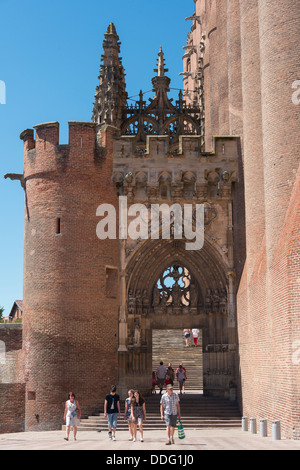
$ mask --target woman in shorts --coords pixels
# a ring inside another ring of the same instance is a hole
[[[184,335],[186,343],[186,347],[189,347],[190,343],[190,339],[191,333],[190,329],[184,329]]]
[[[131,401],[131,417],[133,436],[133,441],[136,441],[137,429],[137,425],[139,425],[140,439],[141,442],[143,442],[143,424],[146,420],[146,408],[145,401],[139,391],[135,391],[134,396]]]
[[[134,396],[134,390],[129,390],[128,393],[128,399],[127,397],[125,401],[124,420],[128,421],[127,422],[130,435],[129,441],[132,441],[133,439],[133,427],[131,419],[131,403],[132,399]]]

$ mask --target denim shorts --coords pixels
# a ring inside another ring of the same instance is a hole
[[[164,416],[166,425],[169,426],[176,428],[177,424],[177,415],[172,415],[165,413]]]
[[[108,428],[111,429],[116,429],[117,425],[118,415],[118,413],[108,413],[107,416],[108,424]]]

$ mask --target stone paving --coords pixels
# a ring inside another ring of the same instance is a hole
[[[128,442],[128,433],[124,431],[117,432],[116,437],[116,441],[109,441],[106,432],[101,432],[85,431],[79,432],[76,441],[73,440],[72,433],[68,442],[63,439],[65,435],[64,431],[36,432],[5,434],[0,434],[0,451],[5,450],[97,450],[111,452],[127,451],[132,451],[132,455],[138,454],[142,449],[155,454],[155,450],[159,453],[174,451],[185,454],[191,451],[220,450],[300,450],[300,441],[288,440],[273,441],[271,436],[263,438],[258,434],[255,435],[238,429],[208,429],[204,430],[189,430],[185,439],[181,441],[176,437],[174,445],[166,446],[166,434],[162,431],[149,431],[144,433],[144,442]]]

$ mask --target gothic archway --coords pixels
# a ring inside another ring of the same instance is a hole
[[[230,319],[233,314],[232,296],[228,274],[228,264],[225,256],[206,238],[203,249],[196,251],[186,251],[185,240],[151,240],[141,241],[133,252],[128,256],[126,266],[126,313],[124,317],[126,326],[126,347],[121,353],[121,362],[120,379],[126,381],[126,387],[131,383],[138,384],[139,388],[144,390],[150,389],[151,367],[152,329],[167,329],[169,325],[180,329],[197,327],[203,330],[204,393],[225,395],[229,393],[229,388],[235,381],[235,346],[232,342],[232,331],[235,327]]]

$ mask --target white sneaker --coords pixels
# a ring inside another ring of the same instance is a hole
[[[136,438],[133,438],[133,442],[136,442]]]
[[[144,440],[141,436],[140,441],[143,442],[144,442]]]
[[[133,437],[131,437],[127,440],[132,441],[133,441]]]
[[[116,441],[116,438],[113,434],[112,439],[114,441]]]

